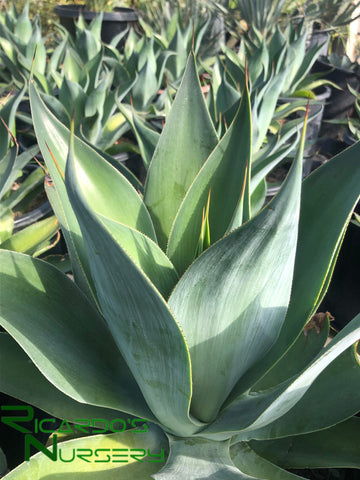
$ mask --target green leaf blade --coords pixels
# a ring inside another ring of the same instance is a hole
[[[235,119],[224,136],[206,162],[193,182],[182,203],[175,219],[170,235],[167,253],[177,267],[178,271],[182,273],[194,259],[197,240],[199,236],[203,209],[206,204],[207,197],[210,193],[209,226],[212,243],[220,239],[228,229],[239,203],[243,202],[249,204],[249,198],[244,200],[243,196],[249,196],[249,189],[244,188],[251,161],[251,116],[249,95],[247,89],[243,94],[241,103]]]
[[[47,379],[63,392],[78,401],[111,408],[117,408],[130,413],[138,411],[141,416],[146,414],[152,418],[136,383],[101,317],[74,283],[65,275],[47,263],[15,252],[0,250],[1,266],[1,278],[0,319],[2,325],[21,346]],[[15,288],[23,302],[18,302],[13,296]]]
[[[66,182],[71,201],[81,227],[95,284],[100,306],[114,339],[125,358],[149,406],[160,422],[170,429],[182,432],[192,431],[196,428],[188,415],[191,392],[191,381],[190,360],[186,343],[180,328],[164,300],[148,279],[101,223],[87,203],[77,181],[75,156],[70,155],[66,175]]]
[[[52,453],[57,452],[57,461],[53,461],[41,452],[31,457],[30,462],[24,462],[14,470],[4,477],[4,480],[30,480],[49,479],[53,477],[63,478],[70,477],[75,480],[82,480],[86,477],[89,480],[132,480],[136,478],[143,480],[151,480],[153,474],[157,472],[164,462],[167,446],[167,442],[164,434],[152,425],[146,433],[135,429],[119,433],[90,436],[58,443],[56,447],[52,446],[47,449]],[[91,451],[91,458],[84,456]],[[60,455],[64,461],[60,461]],[[137,455],[137,459],[132,458]]]
[[[161,248],[165,249],[172,224],[178,209],[189,187],[203,164],[217,143],[217,137],[204,100],[197,74],[194,57],[190,55],[184,79],[177,95],[150,165],[146,182],[144,200],[152,217]]]
[[[126,415],[118,411],[78,402],[65,394],[58,389],[51,383],[40,372],[22,349],[8,333],[0,333],[0,384],[1,392],[21,400],[42,410],[57,418],[67,419],[70,422],[75,422],[76,419],[86,418],[101,418],[111,422],[114,419]]]
[[[196,260],[181,279],[170,298],[169,305],[180,322],[189,345],[192,361],[194,384],[192,411],[198,418],[208,421],[214,418],[228,395],[241,377],[271,346],[276,339],[284,320],[289,300],[295,253],[300,196],[301,170],[301,152],[293,169],[278,196],[257,216],[215,244]],[[213,393],[210,399],[208,395],[209,388]],[[210,370],[213,376],[207,375]]]

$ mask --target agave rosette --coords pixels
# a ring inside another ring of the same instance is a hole
[[[71,479],[93,474],[99,479],[249,478],[276,479],[300,478],[281,467],[359,466],[359,450],[350,443],[358,424],[360,374],[355,344],[360,337],[359,315],[325,347],[329,322],[305,335],[301,331],[317,309],[329,283],[346,225],[359,195],[360,173],[359,144],[343,152],[301,183],[301,150],[280,192],[266,207],[253,216],[250,198],[251,158],[251,121],[249,97],[246,87],[236,117],[219,142],[199,85],[194,57],[190,55],[185,75],[151,161],[143,195],[112,165],[68,130],[46,108],[32,85],[31,104],[37,137],[53,181],[47,189],[69,247],[75,282],[45,262],[11,252],[1,252],[1,323],[8,333],[1,334],[2,352],[8,368],[1,377],[0,389],[58,417],[74,421],[80,417],[112,419],[130,415],[148,420],[148,432],[136,437],[136,430],[72,440],[63,444],[63,449],[100,447],[141,448],[167,452],[163,462],[101,463],[101,468],[84,462],[54,463],[41,452],[6,476],[8,480],[50,478],[55,473]],[[315,440],[321,447],[309,458],[304,453]],[[341,391],[345,401],[333,400],[332,391]],[[10,301],[15,289],[22,302]],[[332,454],[339,443],[346,448]]]

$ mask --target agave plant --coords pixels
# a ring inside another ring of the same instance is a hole
[[[210,7],[223,17],[228,28],[235,37],[241,38],[244,34],[250,39],[259,32],[266,37],[273,34],[277,26],[282,15],[282,11],[287,0],[254,0],[235,0],[231,1],[221,0],[209,0]]]
[[[300,12],[306,16],[308,21],[312,21],[320,24],[323,29],[335,29],[347,25],[359,17],[357,10],[358,4],[349,0],[342,1],[338,0],[322,0],[315,2],[312,0],[306,0],[302,2],[301,1]],[[289,1],[287,7],[287,8],[290,13],[294,6],[293,2]],[[299,5],[299,1],[298,3],[297,8]]]
[[[219,49],[219,35],[211,32],[213,17],[209,14],[207,18],[201,20],[197,18],[191,22],[183,23],[181,17],[180,11],[177,9],[169,20],[169,25],[154,35],[151,27],[141,20],[141,24],[148,37],[154,36],[163,51],[169,51],[173,53],[166,65],[166,69],[170,81],[178,85],[184,73],[188,55],[192,48],[198,60],[203,64],[212,64],[215,55]]]
[[[10,8],[0,13],[0,56],[5,67],[1,73],[2,80],[9,84],[13,81],[18,85],[22,85],[24,81],[24,77],[28,79],[32,68],[35,79],[43,85],[47,83],[46,75],[47,65],[47,56],[45,40],[42,36],[40,21],[38,15],[31,19],[29,18],[29,4],[27,1],[23,10],[20,14],[13,3]],[[36,50],[36,58],[34,62],[34,54]]]
[[[1,323],[8,332],[0,335],[1,353],[7,366],[0,377],[0,389],[69,422],[80,423],[80,418],[105,419],[142,419],[147,425],[120,433],[85,437],[60,444],[64,459],[79,449],[100,449],[116,456],[100,465],[77,458],[72,462],[55,462],[40,452],[3,478],[10,480],[50,478],[53,474],[64,478],[129,479],[249,479],[301,479],[281,467],[359,466],[359,443],[352,442],[358,425],[360,369],[354,344],[360,337],[360,315],[324,347],[328,334],[327,316],[313,317],[328,285],[346,226],[360,191],[359,144],[352,147],[316,171],[301,184],[301,150],[279,194],[255,216],[250,207],[251,123],[249,96],[246,87],[236,117],[220,141],[209,117],[198,80],[194,59],[191,54],[183,80],[153,156],[142,197],[123,176],[80,139],[73,135],[47,110],[33,85],[30,94],[36,134],[53,181],[47,188],[62,225],[71,256],[74,281],[42,261],[17,253],[1,251]],[[127,461],[118,457],[132,450],[134,455]],[[303,329],[311,318],[315,328]],[[22,301],[12,301],[14,290]],[[334,399],[333,392],[341,392],[342,397]]]
[[[43,98],[53,112],[65,125],[70,126],[71,118],[74,118],[76,133],[97,147],[106,150],[128,129],[124,117],[117,111],[116,100],[120,101],[127,93],[133,82],[127,73],[122,76],[120,86],[115,80],[114,65],[119,59],[112,45],[104,46],[100,38],[102,15],[97,17],[88,26],[81,15],[76,23],[76,37],[75,42],[66,31],[62,30],[63,39],[50,57],[51,68],[54,85],[50,90],[41,88]],[[113,41],[115,44],[119,37]]]

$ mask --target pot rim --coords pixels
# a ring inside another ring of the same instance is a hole
[[[58,5],[54,7],[54,11],[56,15],[69,18],[77,19],[81,12],[85,20],[92,20],[102,12],[87,11],[84,4],[73,4],[71,5]],[[134,22],[138,22],[138,14],[134,9],[125,7],[115,7],[112,12],[103,12],[103,20],[108,21]]]

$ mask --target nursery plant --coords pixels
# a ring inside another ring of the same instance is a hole
[[[129,479],[291,479],[300,478],[281,467],[359,466],[359,445],[353,440],[358,428],[360,374],[356,344],[360,337],[360,315],[328,343],[328,316],[314,316],[329,283],[344,232],[360,192],[359,144],[338,155],[301,183],[301,160],[304,137],[293,167],[277,196],[254,216],[250,204],[251,150],[251,111],[246,82],[237,115],[220,142],[207,110],[199,83],[194,58],[190,55],[185,74],[151,161],[143,195],[102,157],[60,123],[45,107],[33,84],[29,90],[37,138],[52,179],[46,188],[63,229],[71,257],[74,281],[49,264],[22,254],[0,250],[1,277],[0,318],[6,333],[0,334],[2,362],[7,362],[0,375],[0,389],[76,426],[88,417],[95,428],[122,419],[128,425],[140,424],[121,433],[105,433],[59,443],[55,435],[53,444],[5,476],[6,480],[40,480],[56,475],[64,478]],[[85,448],[88,461],[82,460]]]
[[[325,30],[326,29],[333,30],[347,25],[360,16],[357,12],[358,3],[347,0],[343,1],[337,0],[321,0],[319,1],[307,0],[301,4],[300,12],[307,17],[307,21],[312,21],[320,24],[321,28]],[[293,6],[289,1],[288,10]]]
[[[88,26],[81,15],[76,23],[76,39],[72,40],[69,34],[62,29],[62,40],[50,58],[54,87],[50,90],[41,89],[43,98],[53,112],[65,125],[70,126],[71,117],[74,118],[76,134],[81,136],[87,141],[104,150],[110,147],[128,129],[124,117],[117,111],[116,100],[120,101],[128,92],[134,81],[126,71],[118,65],[119,58],[112,45],[104,46],[100,37],[102,21],[101,15],[97,17]],[[114,72],[116,67],[121,70],[122,76]]]
[[[0,57],[4,66],[1,70],[0,74],[1,81],[7,84],[14,82],[21,87],[24,82],[24,78],[29,79],[31,69],[35,79],[44,85],[46,82],[47,59],[45,39],[42,35],[39,15],[30,20],[29,11],[29,3],[27,2],[20,14],[13,3],[10,8],[0,12]],[[36,58],[34,62],[34,55],[36,49]]]
[[[164,53],[169,50],[173,54],[169,59],[166,66],[167,75],[172,83],[179,84],[184,73],[188,55],[192,47],[198,61],[205,65],[211,65],[219,48],[219,38],[215,35],[211,33],[212,21],[213,20],[211,16],[203,20],[197,19],[187,23],[183,24],[179,10],[176,10],[172,16],[166,28],[162,28],[160,32],[154,33],[151,27],[143,21],[140,22],[148,37],[154,37],[158,45]]]
[[[306,51],[306,40],[308,33],[306,25],[303,20],[298,25],[290,24],[284,30],[277,27],[273,35],[267,39],[257,31],[253,40],[243,40],[237,55],[230,49],[225,49],[225,54],[229,71],[233,78],[233,83],[238,76],[237,69],[241,68],[244,72],[245,56],[248,60],[251,82],[255,88],[261,88],[272,76],[282,72],[286,72],[280,91],[282,97],[307,97],[315,98],[314,89],[327,83],[318,75],[310,74],[311,69],[320,54],[321,46],[316,46]]]
[[[271,36],[274,32],[281,19],[286,24],[289,22],[282,19],[282,11],[286,2],[285,0],[258,0],[254,1],[248,0],[234,0],[230,1],[222,0],[208,0],[210,6],[217,14],[222,16],[228,29],[234,37],[240,38],[245,36],[250,39],[259,32],[266,37]]]

